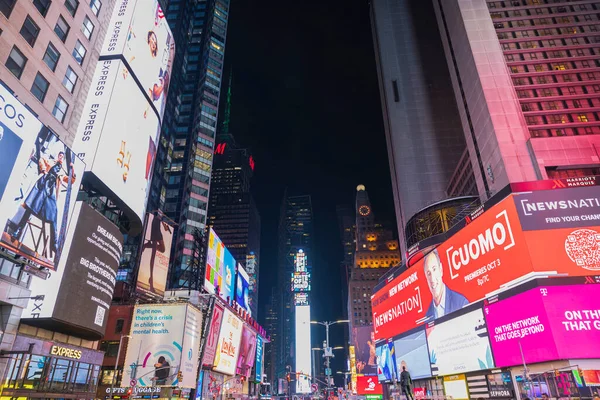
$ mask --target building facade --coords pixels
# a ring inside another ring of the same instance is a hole
[[[459,118],[447,67],[444,62],[443,49],[433,18],[433,10],[430,2],[419,0],[373,0],[371,4],[371,18],[385,129],[401,252],[405,254],[404,226],[415,212],[432,203],[444,199],[450,190],[454,194],[458,191],[473,191],[473,186],[458,187],[450,184],[454,171],[460,169],[467,179],[471,176],[470,165],[460,165],[461,158],[466,148],[461,122]]]
[[[433,2],[468,149],[480,197],[484,200],[511,182],[598,174],[599,160],[596,151],[600,129],[599,109],[600,105],[599,66],[597,44],[600,40],[597,35],[599,3],[592,1],[583,2],[522,0],[518,1],[489,1],[435,0]]]

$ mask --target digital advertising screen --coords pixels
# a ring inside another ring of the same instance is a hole
[[[33,279],[30,286],[32,297],[21,317],[31,325],[45,327],[51,326],[54,320],[69,326],[68,330],[90,340],[98,340],[104,335],[108,318],[108,314],[116,281],[116,273],[122,252],[123,235],[113,223],[86,204],[79,201],[74,208],[73,219],[76,223],[66,236],[63,255],[57,271],[51,274],[47,280]]]
[[[255,382],[262,382],[263,371],[264,351],[264,343],[263,338],[259,335],[257,335],[256,347],[255,374]]]
[[[250,252],[246,257],[246,265],[245,269],[249,277],[248,284],[248,290],[249,294],[248,299],[248,305],[251,310],[256,310],[258,298],[258,283],[257,279],[259,274],[258,268],[257,257],[254,252]]]
[[[369,375],[358,375],[357,378],[357,394],[362,395],[383,395],[383,388],[379,381],[377,376]]]
[[[464,374],[459,374],[457,375],[447,376],[443,378],[444,391],[447,396],[457,400],[468,400],[469,398],[467,386],[466,377]]]
[[[234,294],[236,273],[236,261],[228,249],[225,246],[224,252],[222,268],[221,272],[222,280],[221,297],[229,303],[231,304],[234,298]]]
[[[235,299],[236,303],[246,310],[251,316],[251,311],[249,299],[249,276],[246,272],[242,265],[238,263],[237,270],[237,275],[235,293]]]
[[[60,259],[80,183],[85,166],[83,162],[72,150],[47,128],[13,96],[4,87],[0,87],[0,223],[1,231],[0,246],[37,264],[55,271]]]
[[[305,292],[301,292],[299,293],[294,293],[294,305],[297,306],[304,306],[309,305],[308,295],[309,294]]]
[[[292,286],[291,288],[292,292],[308,292],[311,290],[310,281],[310,272],[293,272],[291,280],[292,282]]]
[[[142,86],[161,119],[163,115],[170,81],[172,64],[175,52],[175,43],[170,29],[163,12],[157,0],[119,0],[115,6],[101,53],[102,57],[118,56],[122,55],[126,61],[129,68],[123,70],[123,74],[133,73]]]
[[[310,311],[310,306],[297,306],[295,309],[295,351],[296,359],[295,372],[303,374],[296,381],[296,393],[311,393],[311,383],[310,376],[312,376],[312,361],[311,338]]]
[[[133,321],[124,365],[134,364],[139,360],[144,362],[137,366],[136,386],[178,386],[188,388],[196,387],[197,362],[199,347],[199,329],[202,317],[200,312],[189,304],[150,304],[148,305],[138,305],[134,308]],[[121,387],[129,387],[131,379],[131,368],[124,368]],[[184,381],[178,382],[178,371],[182,371]]]
[[[352,327],[352,341],[355,348],[357,374],[373,375],[377,375],[376,349],[373,330],[373,326],[370,325],[366,326]]]
[[[430,359],[426,339],[426,334],[424,329],[423,329],[409,335],[399,338],[394,341],[394,345],[397,364],[397,369],[401,374],[403,366],[410,374],[412,379],[419,379],[431,377],[431,372]]]
[[[125,73],[126,67],[120,60],[105,60],[98,62],[92,81],[92,86],[86,99],[73,148],[86,164],[86,174],[90,173],[97,179],[96,184],[104,185],[111,192],[116,202],[120,202],[135,214],[140,222],[144,220],[146,203],[148,196],[147,189],[152,176],[160,130],[158,117],[149,107],[146,99],[132,76]]]
[[[391,340],[390,342],[384,342],[376,346],[377,366],[377,375],[380,382],[391,382],[398,377],[397,364],[395,354],[394,344]]]
[[[206,366],[213,366],[218,343],[219,343],[219,337],[222,321],[224,310],[222,307],[215,303],[213,310],[208,333],[204,346],[204,352],[203,357],[202,364]]]
[[[498,367],[522,364],[521,349],[526,363],[533,363],[559,359],[600,358],[600,350],[597,345],[600,339],[600,285],[595,284],[587,285],[555,286],[541,286],[485,306],[484,310],[489,330],[494,356]]]
[[[223,285],[222,269],[225,247],[220,239],[211,227],[209,230],[209,237],[207,251],[207,257],[204,286],[208,293],[215,294],[219,291],[220,292]]]
[[[224,309],[224,312],[214,362],[214,370],[230,376],[235,375],[238,358],[239,354],[243,328],[243,322],[228,309]]]
[[[255,332],[254,332],[245,325],[244,326],[240,346],[240,350],[236,370],[238,375],[243,375],[247,377],[250,377],[255,358],[256,352],[257,340],[257,336]]]
[[[146,225],[139,266],[137,281],[137,289],[162,296],[165,292],[173,234],[173,227],[166,220],[165,216],[159,212],[152,214],[147,214]]]
[[[482,309],[477,309],[468,313],[438,324],[426,328],[426,332],[432,372],[433,375],[444,375],[489,369],[495,368],[488,333]]]

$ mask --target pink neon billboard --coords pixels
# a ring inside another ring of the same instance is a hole
[[[557,359],[582,358],[596,358],[600,356],[600,285],[591,284],[589,285],[555,286],[544,286],[536,288],[484,307],[492,349],[497,367],[501,367],[522,364],[524,355],[526,363],[540,362]]]

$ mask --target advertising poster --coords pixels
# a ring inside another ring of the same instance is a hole
[[[296,393],[311,393],[311,382],[310,378],[312,369],[311,332],[310,319],[310,306],[297,306],[295,314],[295,349],[296,359],[295,372],[303,374],[296,381]]]
[[[370,324],[369,326],[352,327],[352,338],[355,349],[357,374],[374,375],[377,373],[376,351],[373,328]]]
[[[256,352],[256,345],[257,337],[255,333],[244,324],[242,335],[239,354],[236,371],[238,375],[242,375],[249,377],[251,373],[255,358]]]
[[[237,270],[237,277],[235,291],[235,299],[236,303],[246,310],[251,316],[251,311],[249,299],[249,277],[242,265],[238,263]]]
[[[486,306],[485,310],[493,350],[498,366],[506,366],[519,365],[522,361],[519,343],[521,344],[526,363],[532,363],[558,359],[600,358],[600,350],[597,344],[600,340],[600,285],[591,284],[589,285],[555,286],[542,286]]]
[[[394,343],[390,341],[382,343],[376,347],[377,363],[377,375],[380,382],[390,382],[398,377],[397,364],[395,354]]]
[[[203,357],[202,364],[206,366],[213,366],[216,351],[219,340],[219,337],[222,321],[224,309],[215,303],[213,310],[212,317],[208,334],[204,347],[204,353]]]
[[[424,329],[395,340],[394,345],[397,364],[397,370],[401,373],[404,366],[413,379],[419,379],[431,377],[431,372],[430,359],[426,339],[426,334]]]
[[[214,363],[214,370],[230,376],[235,375],[241,340],[243,327],[243,322],[228,309],[224,309],[223,317],[216,352]]]
[[[77,223],[67,237],[59,270],[51,274],[47,281],[33,279],[30,288],[33,297],[22,315],[33,325],[38,325],[49,319],[68,324],[80,332],[83,337],[96,340],[104,334],[108,318],[108,314],[116,281],[116,274],[122,252],[123,235],[113,223],[86,204],[79,201],[75,206],[74,219]]]
[[[197,387],[198,363],[200,346],[200,335],[202,323],[202,315],[201,311],[188,305],[186,316],[183,335],[182,354],[181,361],[179,369],[182,373],[182,381],[175,383],[183,387],[190,388]]]
[[[223,280],[222,276],[223,260],[225,248],[222,242],[211,227],[209,230],[209,238],[207,250],[207,257],[204,286],[208,293],[215,294],[219,294],[222,290]]]
[[[357,394],[362,395],[383,395],[383,388],[378,379],[377,376],[359,375],[357,378]]]
[[[148,103],[131,75],[123,74],[124,64],[117,60],[105,60],[98,62],[92,81],[92,86],[88,94],[74,144],[77,153],[86,164],[86,168],[138,217],[140,222],[144,220],[147,195],[147,188],[151,179],[160,129],[159,121],[155,113],[148,109]]]
[[[446,375],[495,368],[491,350],[488,332],[482,310],[478,309],[461,316],[426,328],[427,340],[429,350],[431,367],[433,375]]]
[[[259,335],[257,335],[256,348],[255,374],[255,382],[262,382],[263,370],[264,345],[263,338]]]
[[[187,335],[185,330],[195,323],[199,326],[201,322],[199,315],[195,315],[196,322],[188,323],[186,316],[189,305],[185,304],[176,304],[170,305],[163,304],[159,305],[139,305],[135,307],[127,352],[124,365],[138,364],[136,386],[176,386],[191,388],[196,386],[196,374],[192,371],[186,372],[186,365],[195,364],[194,354],[197,358],[197,341]],[[130,386],[131,376],[131,369],[125,367],[121,387]],[[183,382],[178,382],[177,373],[181,370],[184,376]]]
[[[223,261],[221,273],[222,279],[221,293],[221,297],[225,300],[230,304],[234,298],[235,280],[236,275],[235,271],[236,267],[236,261],[228,249],[225,246],[224,250]]]
[[[115,5],[113,15],[108,28],[107,36],[100,56],[117,56],[122,55],[131,71],[144,89],[162,120],[170,79],[172,64],[175,52],[175,43],[164,14],[157,0],[119,0]],[[131,72],[125,66],[122,71],[123,76]]]
[[[53,133],[45,127],[14,97],[4,87],[0,87],[0,225],[1,231],[0,246],[49,269],[56,270],[61,254],[84,167],[83,161]]]
[[[446,376],[443,380],[444,390],[445,394],[453,399],[460,400],[468,400],[469,398],[467,386],[466,377],[463,373],[458,375]]]
[[[147,214],[146,225],[144,240],[142,247],[137,280],[137,287],[138,289],[162,296],[165,290],[168,272],[173,232],[173,227],[168,224],[160,211],[153,214]]]

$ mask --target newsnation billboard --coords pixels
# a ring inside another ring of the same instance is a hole
[[[202,312],[189,304],[151,304],[135,306],[124,366],[129,366],[133,364],[137,364],[136,380],[131,378],[131,367],[124,368],[123,377],[120,383],[122,387],[132,386],[130,381],[135,381],[137,386],[178,386],[184,388],[195,388],[197,383],[198,363],[202,317]],[[183,376],[182,381],[177,380],[179,370]]]
[[[122,252],[123,236],[113,223],[86,204],[78,201],[73,215],[74,227],[69,230],[58,271],[51,274],[48,280],[33,279],[30,287],[32,299],[23,313],[22,317],[28,324],[78,335],[89,340],[99,340],[104,334],[108,318],[108,314],[116,281],[116,274]]]
[[[33,264],[56,270],[59,264],[85,164],[61,140],[48,129],[11,94],[0,84],[0,227],[1,231],[0,246],[28,260]]]
[[[166,222],[165,217],[159,212],[152,214],[147,214],[146,225],[143,245],[142,246],[137,279],[137,289],[162,296],[165,292],[169,263],[173,234],[173,227]]]

